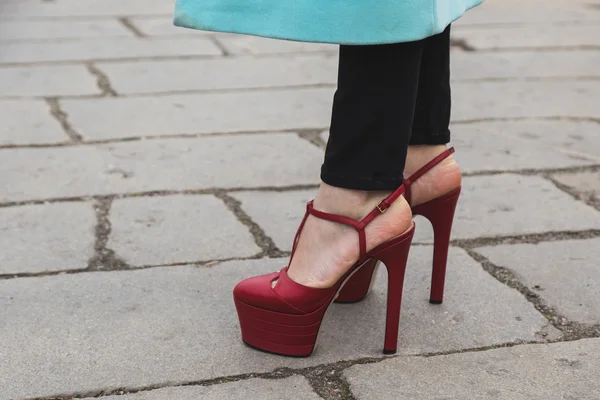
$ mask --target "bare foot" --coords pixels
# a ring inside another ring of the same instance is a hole
[[[355,229],[345,225],[324,220],[309,216],[299,239],[298,246],[288,270],[288,276],[294,281],[306,286],[318,288],[328,288],[333,286],[359,259],[359,244],[358,235]],[[315,209],[325,212],[349,217],[358,220],[363,218],[380,203],[390,193],[342,189],[322,183],[315,198],[314,205]],[[399,197],[385,213],[376,217],[366,228],[367,251],[386,241],[402,234],[410,228],[412,217],[409,205],[403,197]]]
[[[411,206],[421,204],[450,192],[461,184],[461,173],[459,165],[451,155],[428,172],[422,176],[415,182],[411,184]],[[404,173],[406,179],[438,155],[448,148],[444,145],[434,145],[430,146],[422,145],[417,146],[409,146]]]

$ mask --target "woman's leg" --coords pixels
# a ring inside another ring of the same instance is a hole
[[[423,41],[385,45],[363,46],[341,46],[338,79],[338,87],[334,99],[331,128],[321,175],[323,182],[333,186],[361,190],[394,190],[402,184],[404,163],[412,128],[416,102]]]
[[[422,46],[420,42],[370,46],[341,46],[338,85],[334,100],[331,129],[321,176],[323,182],[315,198],[314,205],[316,209],[330,213],[361,219],[385,197],[402,184],[404,166],[413,120],[418,84]],[[323,288],[332,286],[358,259],[358,238],[355,230],[342,225],[310,217],[304,227],[288,273],[293,280],[304,285]],[[412,216],[407,202],[401,197],[383,214],[366,227],[367,249],[371,248],[401,234],[410,227]]]
[[[451,91],[450,86],[450,26],[442,33],[423,40],[423,49],[420,67],[418,90],[413,124],[404,174],[407,178],[420,168],[446,149],[446,145],[450,140]],[[420,204],[449,192],[461,184],[461,175],[459,166],[453,158],[449,157],[421,178],[411,186],[412,200],[413,205]]]

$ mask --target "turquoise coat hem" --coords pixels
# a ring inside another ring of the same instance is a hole
[[[360,45],[405,42],[419,40],[440,33],[451,23],[462,16],[467,10],[480,4],[484,0],[295,0],[291,1],[271,0],[176,0],[174,22],[177,26],[200,30],[243,34],[296,41]]]

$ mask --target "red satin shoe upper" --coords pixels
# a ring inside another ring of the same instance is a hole
[[[357,221],[351,218],[330,214],[314,209],[312,200],[307,205],[306,212],[294,239],[290,262],[295,253],[300,235],[308,216],[312,215],[318,218],[351,226],[358,232],[359,240],[360,257],[356,264],[331,288],[321,289],[304,286],[291,280],[287,274],[288,266],[278,272],[252,277],[244,280],[237,285],[234,290],[234,298],[250,306],[281,313],[301,315],[311,313],[330,303],[337,292],[340,285],[354,269],[361,265],[369,257],[366,248],[366,238],[365,229],[368,224],[390,207],[392,203],[404,193],[403,185],[383,201],[361,221]]]

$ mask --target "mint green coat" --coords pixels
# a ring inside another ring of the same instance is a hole
[[[467,10],[479,4],[484,0],[176,0],[174,20],[175,25],[200,30],[238,33],[298,41],[346,44],[377,44],[414,41],[442,32],[450,23],[460,17]]]

